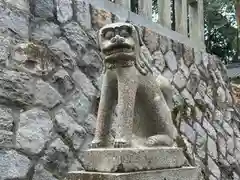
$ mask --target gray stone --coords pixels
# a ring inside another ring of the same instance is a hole
[[[206,142],[207,138],[207,134],[206,132],[198,122],[194,122],[193,127],[196,132],[196,144],[197,146],[201,146]]]
[[[93,135],[94,135],[95,131],[96,123],[96,116],[92,114],[89,114],[84,123],[84,127],[86,130],[88,134]]]
[[[52,81],[53,86],[57,89],[58,89],[58,92],[63,95],[68,95],[73,91],[75,87],[74,83],[72,79],[64,69],[62,69],[58,70],[53,76]]]
[[[77,65],[82,69],[84,73],[88,75],[88,77],[94,78],[95,79],[100,76],[100,74],[102,70],[103,65],[102,60],[99,54],[94,50],[90,50],[84,55],[82,59],[78,59],[77,61]]]
[[[72,77],[75,82],[75,83],[83,92],[88,98],[90,98],[96,95],[97,94],[97,90],[96,89],[93,85],[91,81],[88,79],[86,75],[79,70],[75,70],[77,71],[73,72]]]
[[[81,126],[74,121],[72,117],[68,115],[64,109],[60,109],[55,112],[55,117],[58,127],[58,131],[67,135],[72,141],[73,145],[75,149],[79,149],[83,143],[86,135],[86,130]]]
[[[91,14],[92,24],[93,28],[97,30],[104,26],[104,25],[112,23],[112,13],[107,11],[106,11],[102,8],[97,9],[96,7],[92,6],[91,7]],[[98,5],[97,7],[99,7]]]
[[[190,69],[190,73],[189,78],[187,85],[188,86],[186,86],[189,91],[190,92],[194,95],[195,95],[200,81],[200,74],[195,65],[192,65]]]
[[[146,179],[153,180],[198,180],[198,173],[197,169],[190,167],[183,167],[185,168],[176,169],[160,170],[140,172],[122,173],[107,173],[87,172],[84,171],[80,172],[70,172],[66,179],[67,180],[75,180],[79,179],[84,180],[124,180],[148,180]]]
[[[145,27],[144,32],[143,40],[145,44],[148,48],[151,53],[157,50],[158,46],[159,46],[159,42],[158,41],[159,37],[157,33],[151,30],[151,29],[146,28]]]
[[[167,68],[166,67],[162,75],[167,78],[171,83],[173,79],[173,73]]]
[[[166,147],[159,148],[124,148],[120,149],[116,148],[107,149],[109,148],[100,149],[102,148],[92,149],[88,150],[84,152],[83,165],[84,163],[85,170],[89,171],[106,172],[129,172],[146,170],[150,170],[172,168],[180,167],[184,164],[185,160],[182,149],[178,148]],[[161,156],[158,155],[161,154]]]
[[[74,1],[74,6],[76,14],[77,20],[79,23],[87,29],[91,29],[91,18],[90,7],[89,0],[74,0],[73,3]]]
[[[221,172],[219,168],[215,162],[209,157],[208,160],[208,166],[209,170],[214,174],[214,176],[218,177],[215,179],[220,179],[221,175]]]
[[[199,94],[204,97],[206,93],[206,90],[207,86],[206,82],[205,82],[202,80],[201,79],[199,83],[198,90]]]
[[[36,17],[47,18],[45,19],[50,18],[54,18],[54,3],[53,1],[43,0],[32,0],[32,2],[34,5],[34,15],[38,16]]]
[[[194,144],[196,139],[196,133],[192,127],[188,125],[185,121],[182,121],[180,127],[180,131],[184,134],[185,134],[187,138],[188,138],[190,142]]]
[[[1,180],[9,179],[13,179],[26,178],[26,176],[29,170],[31,165],[31,161],[26,157],[13,150],[8,151],[0,150],[0,161],[1,159],[0,168],[0,175]]]
[[[6,31],[10,30],[11,31],[12,31],[21,37],[21,38],[28,39],[28,30],[29,24],[28,15],[25,13],[20,12],[22,11],[16,10],[13,11],[6,7],[2,7],[1,3],[0,6],[0,15],[1,19],[0,20],[0,24],[1,30]]]
[[[195,107],[195,117],[198,122],[201,123],[202,121],[203,114],[201,110],[197,107]]]
[[[153,60],[153,64],[155,65],[158,70],[162,72],[165,67],[165,61],[163,55],[161,51],[155,51],[152,55]]]
[[[51,173],[44,169],[43,165],[39,164],[37,164],[34,171],[33,180],[57,180]]]
[[[4,106],[0,106],[0,130],[12,131],[13,129],[13,125],[14,121],[12,113],[14,113],[11,111],[13,110],[9,108]]]
[[[28,12],[29,12],[29,5],[28,1],[24,0],[17,0],[19,1],[11,0],[3,0],[6,2],[9,4],[10,4],[15,7],[23,11]]]
[[[168,40],[168,38],[164,36],[160,36],[160,41],[159,39],[160,43],[160,48],[163,54],[164,54],[170,49],[171,43],[169,38]]]
[[[211,98],[210,99],[208,95],[205,95],[204,98],[204,100],[206,104],[212,113],[215,109],[215,105],[214,107],[213,102]]]
[[[72,5],[72,1],[70,0],[56,0],[55,3],[56,3],[57,13],[57,19],[60,23],[64,23],[68,21],[72,18],[73,14]]]
[[[50,22],[43,20],[35,20],[35,22],[32,22],[33,29],[32,32],[31,37],[35,40],[41,41],[45,41],[47,42],[51,40],[52,40],[58,36],[60,36],[61,32],[59,26],[56,24],[52,22]]]
[[[195,64],[197,65],[201,64],[203,58],[202,57],[202,52],[199,51],[195,49],[194,50]]]
[[[66,104],[66,108],[69,113],[70,114],[76,119],[78,123],[83,123],[84,121],[87,117],[91,107],[91,103],[88,99],[82,92],[83,91],[77,91],[79,92],[75,92],[70,101]]]
[[[173,72],[177,70],[177,64],[178,66],[177,62],[174,52],[170,50],[170,51],[167,52],[164,56],[166,63],[169,69]]]
[[[0,104],[8,104],[24,106],[27,105],[31,105],[33,102],[33,91],[31,78],[25,73],[18,72],[5,69],[0,69]]]
[[[177,88],[181,90],[183,88],[184,88],[187,82],[186,78],[184,76],[181,71],[178,71],[174,76],[173,81]]]
[[[84,169],[81,164],[78,160],[74,160],[74,161],[70,167],[69,170],[69,172],[74,171],[79,171],[84,170]]]
[[[52,108],[63,101],[62,97],[61,96],[56,90],[47,83],[41,80],[38,80],[36,84],[35,99],[36,97],[36,104],[40,104],[47,107],[48,108]]]
[[[59,138],[57,138],[57,139],[53,141],[45,152],[45,156],[41,158],[42,161],[44,165],[44,167],[54,174],[58,174],[60,176],[65,176],[68,171],[70,165],[73,160],[73,155],[68,146],[64,144],[62,140]]]
[[[10,37],[6,37],[8,38],[0,36],[0,65],[6,65],[10,52],[10,44],[11,42]]]
[[[0,146],[12,147],[11,146],[13,145],[14,141],[14,136],[13,132],[9,131],[3,130],[0,129]]]
[[[179,67],[182,71],[185,77],[188,78],[190,71],[189,73],[189,69],[184,63],[184,62],[183,58],[180,58],[180,67]]]
[[[210,124],[206,118],[203,119],[203,124],[202,125],[205,129],[209,135],[215,139],[216,139],[217,135],[215,130],[213,126]]]
[[[16,133],[16,139],[18,148],[20,148],[32,153],[38,153],[44,148],[45,144],[51,137],[51,133],[53,126],[51,118],[47,112],[43,111],[40,109],[34,109],[27,111],[20,114],[19,128],[18,129]]]
[[[202,63],[205,68],[207,68],[209,63],[209,54],[205,52],[203,53],[202,54]]]
[[[189,47],[185,45],[184,46],[184,50],[183,55],[185,64],[189,67],[194,63],[194,59],[193,48]]]
[[[195,103],[193,99],[191,94],[190,94],[188,90],[184,89],[181,93],[181,94],[183,97],[185,101],[188,105],[193,106],[195,105]]]
[[[217,148],[216,141],[214,140],[210,137],[208,137],[207,145],[208,149],[208,153],[212,158],[216,160],[218,157],[218,153]]]

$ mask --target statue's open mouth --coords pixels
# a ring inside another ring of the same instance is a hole
[[[112,45],[107,48],[103,49],[103,52],[104,54],[109,56],[110,55],[118,53],[130,53],[134,51],[134,48],[128,44],[115,44],[117,45]]]

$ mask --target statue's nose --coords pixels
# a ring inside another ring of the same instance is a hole
[[[111,42],[114,43],[122,43],[126,40],[124,38],[118,35],[117,35],[111,39]]]

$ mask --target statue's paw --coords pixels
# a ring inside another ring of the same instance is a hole
[[[103,142],[102,141],[98,139],[94,139],[89,146],[89,148],[98,148],[103,147]]]
[[[124,139],[115,139],[114,144],[114,148],[126,148],[131,146],[131,143],[128,141]]]
[[[167,135],[153,135],[155,136],[150,136],[147,140],[144,145],[148,147],[161,146],[169,146],[169,147],[173,146],[173,142],[174,143],[172,139]]]

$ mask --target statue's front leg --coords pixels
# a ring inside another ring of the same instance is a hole
[[[121,68],[117,69],[118,87],[118,116],[117,129],[116,136],[114,144],[114,147],[118,148],[127,147],[131,146],[131,143],[133,124],[134,108],[135,104],[135,100],[138,83],[137,78],[136,71],[135,67],[127,67],[125,68]]]
[[[116,102],[117,98],[117,82],[116,75],[114,72],[110,72],[110,71],[105,74],[104,74],[100,100],[98,111],[96,126],[95,135],[93,140],[91,144],[91,148],[97,148],[106,146],[107,140],[108,140],[112,122],[111,121],[113,110],[113,108]]]

